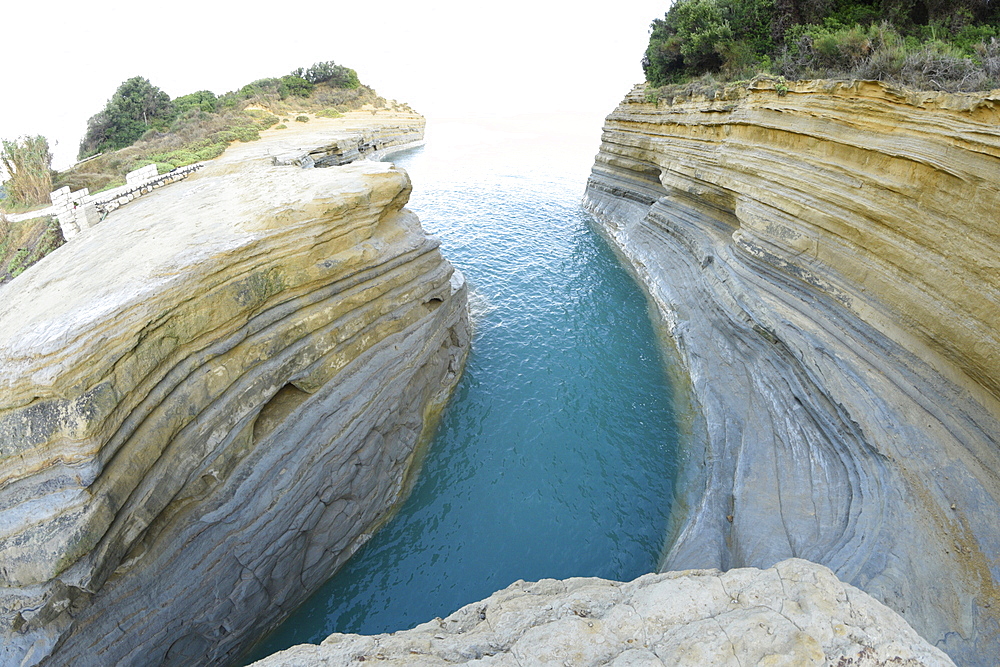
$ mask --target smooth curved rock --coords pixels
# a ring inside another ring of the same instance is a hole
[[[927,643],[897,614],[854,587],[841,583],[827,568],[792,558],[764,571],[748,568],[728,571],[700,570],[645,575],[627,584],[590,577],[517,583],[453,614],[401,632],[371,636],[332,634],[320,645],[300,645],[253,663],[257,667],[340,667],[370,661],[383,666],[439,667],[461,664],[519,667],[552,665],[636,667],[773,666],[846,665],[918,667],[954,665],[944,653]]]
[[[608,118],[585,200],[644,282],[667,322],[688,370],[695,413],[677,524],[663,568],[768,566],[789,556],[815,560],[899,612],[923,635],[964,665],[992,665],[1000,651],[1000,476],[1000,230],[995,217],[1000,206],[1000,95],[905,94],[875,82],[799,82],[782,95],[766,80],[725,99],[648,103],[639,85]]]
[[[388,163],[363,162],[323,170],[272,165],[271,156],[292,146],[317,147],[356,139],[358,119],[315,123],[308,131],[236,147],[192,177],[134,202],[5,286],[0,321],[0,665],[202,665],[226,663],[303,601],[360,546],[399,500],[418,440],[457,379],[469,343],[465,284],[404,205],[411,190],[408,176]],[[400,120],[422,130],[422,118]]]

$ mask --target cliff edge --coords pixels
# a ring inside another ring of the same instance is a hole
[[[469,341],[465,284],[405,206],[411,189],[407,174],[389,164],[362,161],[329,169],[302,169],[277,156],[366,154],[421,139],[423,118],[382,114],[314,122],[297,133],[273,132],[260,141],[235,147],[188,179],[128,204],[6,285],[0,317],[0,665],[224,665],[296,607],[362,544],[398,501],[420,436],[458,378]]]
[[[898,615],[854,587],[842,584],[827,568],[793,558],[765,571],[747,568],[722,573],[715,569],[645,575],[627,583],[591,578],[518,582],[482,601],[470,604],[444,619],[435,619],[407,631],[371,636],[332,634],[319,645],[298,645],[253,664],[257,667],[306,667],[350,665],[370,661],[389,666],[428,667],[468,664],[514,667],[541,666],[689,667],[762,665],[800,667],[812,665],[930,667],[953,666],[946,655],[923,640]]]
[[[608,118],[585,200],[648,289],[669,327],[688,371],[695,414],[677,519],[662,569],[762,567],[792,556],[816,561],[902,614],[926,638],[964,665],[989,665],[1000,652],[1000,525],[1000,230],[1000,90],[990,94],[909,93],[875,82],[811,81],[778,86],[766,80],[713,100],[649,100],[639,85]]]

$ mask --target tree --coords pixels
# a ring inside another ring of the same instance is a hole
[[[733,38],[733,31],[723,12],[723,8],[717,0],[680,0],[673,4],[662,20],[658,19],[653,21],[650,43],[643,61],[643,66],[648,80],[655,85],[661,85],[681,74],[695,74],[719,69],[723,62],[718,45]]]
[[[34,205],[46,203],[52,188],[51,167],[52,158],[47,140],[44,136],[38,135],[33,137],[25,136],[13,141],[2,140],[2,151],[0,151],[0,160],[10,179],[3,184],[11,203],[22,205]]]
[[[309,97],[316,85],[304,78],[293,74],[289,74],[280,78],[279,82],[279,98],[284,99],[291,95],[295,95],[301,97]]]
[[[337,64],[333,61],[318,62],[307,69],[298,68],[291,73],[292,76],[300,77],[313,84],[327,82],[336,87],[350,89],[356,89],[361,85],[355,70]]]
[[[203,90],[186,95],[184,95],[173,100],[174,112],[179,115],[193,108],[197,108],[201,111],[208,113],[214,113],[216,110],[216,96],[211,91]]]
[[[80,146],[79,157],[83,158],[101,152],[123,148],[132,145],[150,128],[165,129],[175,115],[174,108],[169,96],[144,78],[137,76],[122,83],[108,102],[103,110],[89,120],[87,132]]]

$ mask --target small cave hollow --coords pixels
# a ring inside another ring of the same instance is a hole
[[[310,394],[298,388],[293,383],[288,383],[275,393],[259,412],[253,427],[253,443],[258,442],[269,435],[276,428],[296,409],[309,398]]]

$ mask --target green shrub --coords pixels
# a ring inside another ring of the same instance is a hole
[[[184,166],[200,161],[198,154],[190,150],[184,149],[173,151],[169,153],[152,156],[157,163],[164,163],[169,164],[173,168]]]
[[[174,167],[172,164],[164,162],[156,162],[157,171],[158,175],[168,173],[174,169]]]
[[[236,135],[237,140],[244,142],[254,141],[260,138],[259,131],[257,127],[253,125],[246,125],[242,126],[237,126],[232,128],[232,132]]]
[[[305,98],[310,96],[315,87],[315,83],[311,82],[300,76],[293,74],[289,74],[280,78],[278,92],[279,98],[283,100],[292,95]]]
[[[239,94],[235,92],[230,92],[217,97],[217,109],[220,110],[234,109],[239,104],[240,100]]]
[[[229,143],[237,140],[237,133],[232,130],[221,130],[210,135],[211,143],[215,143],[222,142]]]
[[[191,109],[195,109],[207,113],[215,113],[217,105],[217,97],[210,91],[204,90],[179,97],[173,100],[175,111],[179,114],[183,113]]]
[[[7,272],[14,278],[24,271],[27,267],[25,263],[29,253],[28,249],[24,248],[19,248],[12,257],[7,267]]]
[[[334,118],[342,117],[344,115],[342,113],[334,109],[323,109],[315,114],[317,117]]]
[[[361,85],[355,70],[339,65],[333,61],[318,62],[307,69],[298,68],[292,72],[291,76],[300,77],[313,84],[328,83],[336,87],[348,89],[356,89]]]
[[[304,115],[299,115],[295,117],[295,121],[300,122],[307,122],[310,120],[308,116]]]
[[[819,77],[879,79],[920,88],[968,90],[996,85],[996,64],[984,54],[992,40],[1000,37],[1000,3],[983,0],[959,0],[927,2],[909,0],[675,0],[662,19],[654,19],[643,63],[648,84],[659,86],[687,81],[707,73],[720,73],[731,81],[761,73],[779,74],[791,78]]]
[[[220,143],[212,144],[199,150],[195,153],[197,157],[197,161],[203,161],[213,159],[223,153],[227,147],[229,143]]]
[[[283,129],[287,129],[288,126],[283,123],[282,123],[275,126],[274,129],[279,130]]]
[[[278,117],[270,114],[268,114],[257,121],[258,128],[261,130],[265,130],[271,127],[279,121]]]

